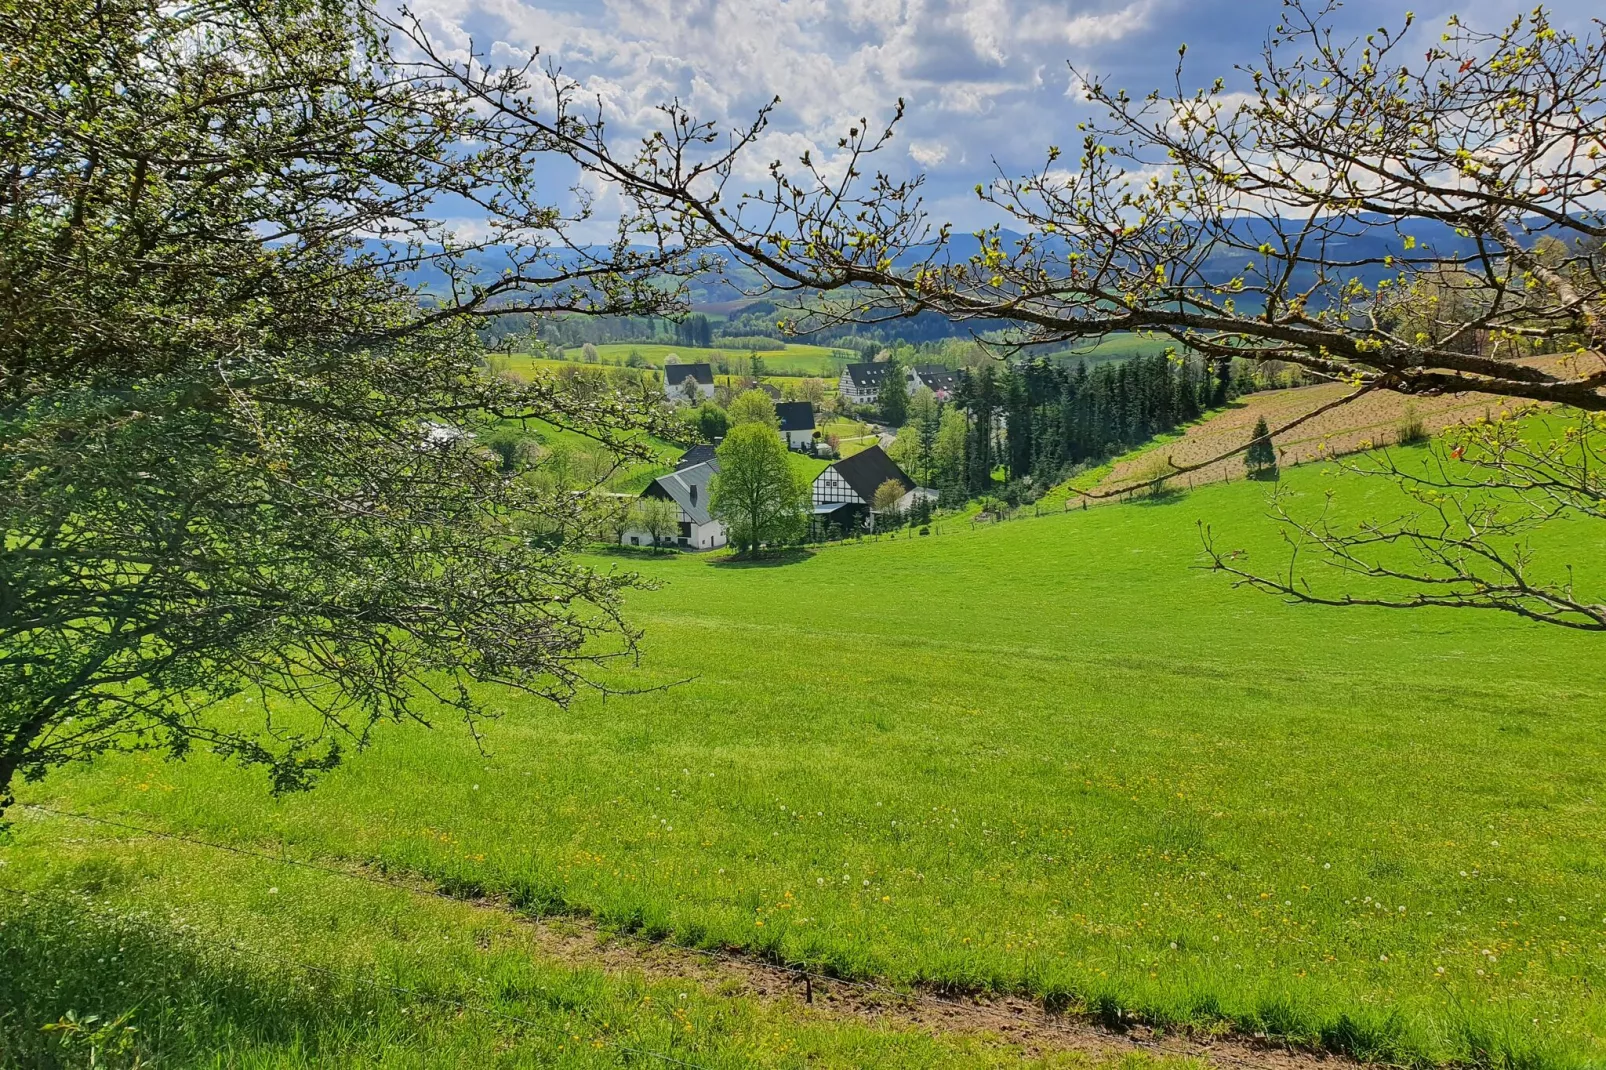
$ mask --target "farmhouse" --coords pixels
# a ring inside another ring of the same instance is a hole
[[[726,526],[709,513],[710,483],[720,469],[717,459],[710,457],[653,480],[640,497],[647,499],[667,499],[679,509],[676,544],[686,549],[707,550],[724,546],[727,541]],[[623,545],[644,546],[654,544],[652,533],[636,528],[627,528],[620,537]]]
[[[839,391],[855,404],[875,404],[886,374],[896,366],[889,362],[864,363],[845,366],[839,380]],[[906,392],[912,396],[923,386],[932,390],[940,401],[950,401],[958,389],[959,381],[958,372],[939,365],[923,364],[904,369]]]
[[[839,392],[855,404],[873,404],[876,400],[883,381],[889,370],[900,369],[899,365],[889,362],[875,362],[845,365],[839,379]],[[906,378],[912,377],[912,372],[904,371]],[[911,386],[908,391],[914,392]]]
[[[952,399],[958,389],[959,383],[958,373],[951,369],[938,365],[916,365],[913,369],[913,381],[910,392],[913,393],[921,386],[931,389],[939,401],[946,402]]]
[[[819,474],[812,486],[813,520],[820,527],[836,526],[847,532],[862,524],[873,531],[875,515],[873,504],[877,489],[890,478],[903,486],[904,492],[895,505],[901,511],[907,511],[917,500],[937,498],[934,491],[919,486],[878,446],[873,446],[833,464]]]
[[[798,450],[808,450],[813,446],[815,430],[815,419],[812,406],[808,401],[780,402],[775,406],[781,437],[789,449]]]
[[[713,397],[715,392],[714,374],[711,365],[704,363],[694,364],[667,364],[664,369],[664,387],[666,396],[674,403],[698,404]],[[687,379],[692,379],[692,384],[688,388]]]

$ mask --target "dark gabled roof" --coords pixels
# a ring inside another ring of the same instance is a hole
[[[677,470],[713,460],[715,456],[715,445],[701,444],[692,447],[683,454],[673,465],[673,469]]]
[[[808,401],[780,402],[775,407],[780,431],[785,432],[805,431],[815,429],[815,420],[812,406]]]
[[[944,366],[934,365],[917,365],[914,370],[920,381],[935,392],[946,390],[952,392],[958,388],[959,380],[957,372]]]
[[[665,382],[671,387],[682,385],[687,377],[691,377],[700,385],[713,385],[714,381],[712,367],[706,363],[696,364],[669,364],[664,367]]]
[[[857,386],[878,386],[885,377],[887,370],[898,366],[890,362],[852,364],[845,366],[844,372],[849,375]]]
[[[690,517],[691,521],[699,525],[709,523],[712,517],[709,510],[712,477],[720,472],[717,458],[700,463],[682,468],[654,480],[643,496],[648,497],[666,496],[673,501]]]
[[[898,480],[904,487],[906,492],[915,489],[915,482],[878,446],[873,446],[837,462],[831,466],[846,483],[867,503],[873,503],[876,489],[888,479]]]

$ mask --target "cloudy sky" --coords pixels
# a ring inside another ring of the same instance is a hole
[[[1009,171],[1034,166],[1049,143],[1074,144],[1076,120],[1084,115],[1069,67],[1107,76],[1110,82],[1138,93],[1169,83],[1179,44],[1187,43],[1190,89],[1253,59],[1279,14],[1279,0],[413,0],[436,40],[475,44],[501,60],[537,49],[603,100],[616,129],[641,129],[655,121],[654,106],[673,97],[687,102],[705,119],[738,123],[775,95],[783,100],[754,169],[774,158],[793,160],[806,148],[830,150],[848,122],[861,115],[885,117],[900,95],[910,107],[898,141],[898,166],[926,172],[935,213],[967,227],[982,221],[971,188],[991,175],[993,158]],[[1489,29],[1532,5],[1479,0],[1448,4],[1427,0],[1415,9],[1420,25],[1436,33],[1451,12]],[[1404,4],[1359,0],[1341,9],[1333,21],[1346,34],[1400,23]],[[1552,6],[1558,24],[1584,30],[1595,0],[1564,0]]]

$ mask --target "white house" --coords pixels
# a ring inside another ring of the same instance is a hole
[[[912,393],[914,389],[906,382],[912,378],[912,372],[892,362],[876,362],[845,365],[839,378],[839,392],[854,404],[875,404],[883,381],[889,370],[898,369],[904,374],[908,391]]]
[[[807,450],[813,447],[816,424],[812,405],[806,401],[782,402],[775,405],[781,437],[789,449],[798,450]]]
[[[888,480],[895,480],[903,486],[904,492],[895,505],[899,511],[908,511],[918,500],[936,500],[936,491],[919,486],[878,446],[873,446],[833,464],[820,473],[812,487],[813,514],[815,523],[821,526],[834,525],[847,532],[860,523],[873,530],[875,517],[873,505],[877,489]]]
[[[715,382],[712,367],[706,363],[693,364],[667,364],[664,369],[664,387],[666,398],[677,404],[698,404],[715,396]],[[688,387],[687,379],[693,381]]]
[[[707,550],[721,547],[727,544],[726,526],[709,513],[710,486],[713,476],[719,472],[718,460],[710,456],[690,463],[654,480],[640,496],[645,499],[663,499],[672,502],[678,508],[678,527],[674,542],[680,547],[693,550]],[[622,533],[621,544],[636,546],[650,546],[654,544],[652,534],[638,528],[629,528]]]
[[[874,404],[877,400],[881,386],[889,370],[896,366],[890,362],[845,365],[839,380],[839,391],[855,404]],[[902,369],[906,392],[912,396],[923,386],[931,389],[940,401],[947,402],[955,395],[959,384],[958,373],[944,366],[925,364]]]
[[[913,383],[910,390],[911,395],[922,386],[931,389],[939,401],[946,403],[952,399],[958,390],[959,378],[957,371],[938,365],[925,364],[913,366]]]

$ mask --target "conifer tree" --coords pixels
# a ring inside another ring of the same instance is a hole
[[[1266,420],[1263,416],[1258,419],[1253,431],[1251,443],[1245,454],[1245,465],[1252,478],[1274,478],[1277,472],[1277,459]]]

